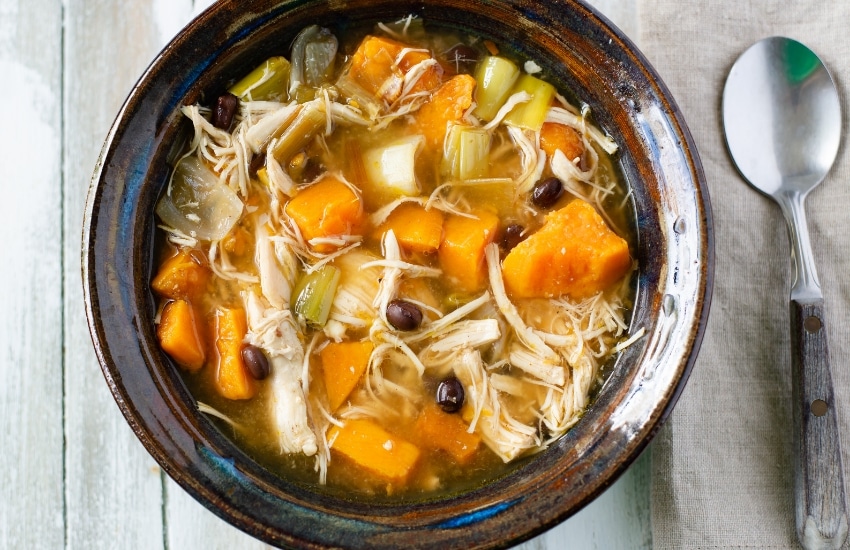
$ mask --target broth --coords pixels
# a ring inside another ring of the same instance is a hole
[[[313,26],[301,32],[287,58],[273,57],[237,83],[211,107],[183,107],[196,132],[157,207],[164,246],[152,287],[158,298],[157,333],[163,349],[178,365],[201,411],[215,417],[249,455],[282,477],[344,496],[356,494],[394,501],[456,493],[503,475],[516,463],[550,445],[581,418],[603,367],[626,341],[630,293],[632,224],[627,190],[618,179],[611,157],[617,146],[538,74],[537,69],[486,41],[426,26],[410,18],[344,37]]]

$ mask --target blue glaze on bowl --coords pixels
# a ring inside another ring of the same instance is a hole
[[[515,499],[510,501],[501,502],[489,507],[483,509],[465,513],[433,526],[433,528],[440,529],[455,529],[465,527],[477,523],[495,516],[507,510],[523,499]]]

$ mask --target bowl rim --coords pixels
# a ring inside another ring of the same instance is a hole
[[[315,546],[323,544],[354,545],[349,533],[369,531],[371,547],[396,545],[401,539],[394,538],[396,525],[381,522],[403,509],[404,542],[426,532],[433,538],[416,543],[429,545],[437,532],[452,532],[445,542],[461,542],[464,547],[493,547],[522,542],[572,515],[611,485],[644,449],[672,410],[694,365],[707,323],[713,287],[714,248],[713,225],[708,189],[696,147],[682,115],[665,84],[634,44],[601,15],[580,0],[555,0],[542,10],[550,14],[557,9],[569,11],[592,31],[609,40],[607,47],[627,55],[652,89],[636,91],[657,97],[670,134],[679,140],[679,161],[687,173],[679,174],[693,183],[693,212],[688,220],[696,225],[696,242],[693,230],[682,235],[671,225],[665,228],[673,237],[667,240],[696,247],[700,268],[690,292],[697,298],[687,309],[689,325],[680,329],[687,352],[674,357],[676,365],[667,372],[669,377],[654,383],[668,390],[638,424],[625,427],[636,430],[615,462],[599,457],[598,478],[586,480],[587,489],[578,498],[558,500],[559,506],[538,517],[533,515],[535,502],[531,499],[508,503],[490,499],[488,506],[481,506],[481,500],[462,499],[402,506],[376,507],[385,517],[371,518],[369,526],[364,526],[361,507],[334,525],[345,534],[317,540],[286,532],[243,509],[239,498],[249,497],[273,508],[279,504],[279,486],[247,463],[244,455],[227,447],[226,440],[199,433],[178,394],[151,396],[153,403],[138,403],[138,395],[128,391],[127,380],[107,334],[113,328],[103,321],[109,307],[131,308],[139,297],[116,288],[116,283],[127,282],[116,259],[103,257],[104,239],[110,238],[101,216],[126,220],[130,210],[115,218],[116,199],[108,194],[116,193],[113,171],[139,169],[150,178],[148,166],[112,166],[125,142],[155,78],[190,44],[206,33],[221,32],[228,13],[246,6],[237,0],[223,0],[211,6],[177,35],[157,56],[133,88],[110,129],[97,163],[86,202],[82,249],[82,274],[86,314],[95,352],[109,388],[128,423],[151,455],[181,487],[219,516],[252,535],[273,544]],[[233,44],[245,38],[245,28],[258,28],[289,10],[329,3],[333,0],[258,0],[250,5],[258,10],[242,18],[228,33]],[[200,437],[210,446],[194,449],[198,453],[208,452],[204,483],[192,478],[197,472],[170,453],[178,448],[188,453],[187,441]],[[296,495],[286,504],[299,510],[286,509],[295,518],[312,521],[316,512],[310,506],[312,496],[295,487],[285,486]],[[144,389],[171,387],[173,373],[154,371]],[[567,483],[537,471],[532,485],[545,485],[553,491]],[[525,0],[500,0],[491,4],[502,9],[517,10],[528,8]],[[175,422],[168,431],[169,442],[164,446],[161,434],[150,426],[158,420]],[[640,390],[652,384],[652,371],[631,394],[621,399],[640,404]],[[146,250],[135,250],[122,261],[138,270]],[[593,453],[607,450],[603,436],[587,442]],[[150,349],[140,349],[138,355],[149,365],[158,362]],[[235,499],[224,494],[235,487],[246,493]],[[624,101],[640,102],[632,90],[623,93]],[[436,0],[437,4],[463,5],[465,0]],[[667,258],[686,270],[687,266],[681,257]],[[169,416],[153,409],[164,406],[177,414]],[[119,235],[120,242],[136,242],[136,236]],[[254,486],[246,489],[242,484],[247,474]],[[158,128],[156,145],[161,146],[164,135]],[[223,481],[225,486],[209,486],[210,480]],[[187,89],[172,94],[185,100]],[[684,311],[683,304],[672,304],[673,310]],[[466,530],[463,541],[454,535]],[[507,482],[498,479],[493,485],[504,486]],[[265,490],[275,493],[272,498],[262,494]],[[667,302],[653,306],[666,310]],[[167,127],[169,122],[161,117],[160,123]],[[409,5],[428,3],[414,0]],[[445,508],[437,514],[434,506]],[[218,453],[223,448],[231,454]]]

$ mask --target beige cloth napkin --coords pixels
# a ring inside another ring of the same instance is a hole
[[[786,227],[777,205],[747,186],[734,169],[724,144],[721,111],[722,91],[728,71],[737,57],[756,40],[782,34],[807,44],[822,58],[839,87],[843,111],[843,131],[848,132],[847,84],[850,79],[850,1],[639,0],[641,48],[671,90],[693,133],[706,173],[713,208],[716,252],[714,294],[707,328],[699,358],[675,410],[652,447],[652,524],[654,548],[798,548],[794,527],[788,300],[792,276]],[[843,437],[844,476],[850,486],[850,285],[850,159],[845,138],[832,171],[807,200],[810,233],[827,312],[827,326],[839,427]]]

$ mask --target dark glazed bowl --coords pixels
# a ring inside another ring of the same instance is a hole
[[[592,9],[574,0],[529,1],[525,0],[221,0],[188,26],[159,55],[130,94],[106,140],[89,193],[83,239],[83,279],[88,319],[96,352],[108,384],[122,412],[142,443],[170,476],[216,514],[254,536],[279,546],[375,548],[404,547],[474,548],[507,546],[528,538],[569,517],[607,488],[642,451],[672,408],[695,360],[709,309],[713,268],[712,220],[703,171],[684,120],[664,84],[631,42]],[[560,88],[570,90],[590,105],[598,124],[621,145],[616,162],[631,189],[636,210],[639,275],[631,332],[644,328],[647,334],[622,354],[597,398],[580,423],[557,443],[500,479],[455,497],[395,506],[343,500],[281,480],[249,458],[200,413],[173,366],[160,351],[154,333],[154,302],[149,290],[155,226],[153,204],[167,182],[168,159],[179,129],[179,107],[213,97],[228,83],[273,53],[285,53],[298,30],[314,22],[338,30],[368,22],[394,20],[411,13],[440,26],[457,28],[507,46],[542,66]]]

